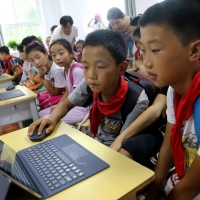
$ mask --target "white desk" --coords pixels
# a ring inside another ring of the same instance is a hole
[[[131,200],[135,199],[135,194],[154,180],[154,172],[115,151],[91,138],[88,136],[66,124],[64,122],[60,122],[52,134],[44,140],[48,140],[53,138],[62,134],[66,134],[92,152],[110,165],[110,167],[104,170],[69,188],[47,199],[49,200],[113,200],[122,199]],[[27,127],[14,132],[1,136],[0,139],[17,151],[36,144],[30,141],[27,137]],[[28,199],[24,196],[20,196],[20,200]]]
[[[13,76],[12,76],[8,74],[5,73],[1,75],[0,78],[0,88],[5,88],[10,84],[12,83]]]
[[[33,121],[37,120],[39,118],[35,101],[35,98],[38,96],[35,93],[26,87],[24,86],[18,86],[20,85],[16,86],[16,89],[20,89],[25,95],[26,96],[22,96],[6,100],[0,101],[0,126],[4,126],[5,125],[23,121],[29,119],[33,119]],[[7,90],[1,88],[0,91],[0,92],[4,92]]]

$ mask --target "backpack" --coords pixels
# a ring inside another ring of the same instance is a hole
[[[83,68],[83,65],[80,63],[74,63],[70,68],[69,76],[70,82],[72,85],[73,87],[74,82],[72,72],[73,70],[75,70],[73,69],[78,67]]]
[[[198,97],[195,103],[194,108],[194,124],[197,137],[198,141],[199,144],[200,142],[200,97]]]
[[[124,75],[125,80],[127,80],[128,84],[128,90],[125,101],[121,109],[122,121],[125,122],[128,115],[134,108],[137,103],[139,97],[143,89],[144,89],[147,95],[150,102],[149,103],[150,106],[153,102],[158,93],[159,89],[159,88],[154,85],[150,80],[136,72],[125,72]],[[93,93],[89,86],[87,86],[87,90],[89,95],[89,97],[87,101],[84,105],[84,107],[89,106],[93,101]]]

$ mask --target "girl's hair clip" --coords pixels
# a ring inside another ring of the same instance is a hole
[[[37,45],[43,47],[46,51],[46,49],[43,43],[42,43],[37,40],[33,40],[32,42],[27,45],[27,47]]]

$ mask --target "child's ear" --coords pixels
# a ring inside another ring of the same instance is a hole
[[[192,43],[191,44],[190,49],[190,53],[189,60],[192,61],[198,61],[200,58],[200,40],[198,40]]]
[[[120,71],[119,69],[119,74],[120,76],[124,74],[126,71],[128,66],[128,62],[126,61],[121,62],[119,65],[119,67]]]

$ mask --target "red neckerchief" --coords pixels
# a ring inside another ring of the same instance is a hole
[[[198,71],[195,75],[193,80],[191,84],[186,92],[182,97],[175,92],[174,95],[174,107],[175,117],[176,121],[172,129],[171,138],[170,137],[173,153],[174,162],[176,170],[176,171],[180,180],[184,177],[185,173],[184,166],[184,149],[182,143],[182,133],[181,128],[183,128],[183,125],[184,121],[188,120],[193,113],[194,105],[196,100],[200,94],[200,71]]]
[[[121,108],[125,100],[128,89],[128,84],[124,79],[122,75],[120,79],[120,84],[115,94],[109,103],[101,102],[98,101],[99,94],[97,93],[93,93],[93,105],[90,112],[90,130],[94,137],[98,134],[97,133],[99,125],[102,121],[102,117],[105,116],[110,116],[118,112]]]
[[[13,57],[12,55],[9,55],[7,60],[3,61],[4,63],[4,67],[5,73],[10,74],[11,74],[11,71],[10,62]]]

